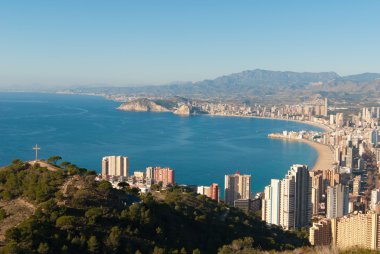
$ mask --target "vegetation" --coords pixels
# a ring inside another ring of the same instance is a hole
[[[113,188],[108,181],[95,181],[95,177],[87,171],[76,167],[69,163],[60,171],[50,171],[37,165],[33,166],[16,159],[13,164],[0,170],[0,201],[21,198],[34,204],[36,209],[33,215],[6,231],[6,244],[2,251],[6,253],[218,253],[233,253],[236,249],[287,250],[308,245],[307,239],[300,234],[284,231],[278,227],[269,227],[253,214],[246,214],[237,209],[222,205],[204,196],[195,194],[185,187],[172,186],[165,191],[157,191],[152,194],[141,195],[137,190],[126,185],[121,185],[119,190]]]
[[[5,210],[2,208],[0,208],[0,222],[5,219],[7,215]]]

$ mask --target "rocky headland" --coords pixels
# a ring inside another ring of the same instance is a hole
[[[161,105],[159,105],[153,101],[145,98],[139,98],[141,99],[137,99],[124,103],[117,108],[120,110],[128,111],[147,112],[169,112],[171,111],[167,108]]]

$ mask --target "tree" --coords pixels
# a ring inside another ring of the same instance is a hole
[[[40,243],[38,248],[37,251],[37,252],[41,254],[45,254],[49,252],[49,245],[46,243]]]
[[[127,182],[120,182],[117,184],[119,188],[123,189],[123,190],[130,186]]]
[[[74,228],[75,221],[75,217],[73,216],[60,216],[56,221],[56,226],[64,230],[70,230]]]
[[[102,216],[103,213],[101,208],[93,207],[95,208],[91,208],[85,212],[85,216],[88,220],[88,224],[92,224],[96,223],[97,219]]]
[[[96,237],[97,236],[91,236],[88,241],[87,243],[89,252],[92,253],[99,253],[100,249],[100,246],[98,241]]]
[[[109,249],[113,252],[117,252],[117,251],[120,246],[121,235],[121,231],[119,227],[117,226],[115,226],[111,228],[111,231],[106,241],[106,244]]]
[[[151,186],[151,190],[154,191],[160,191],[162,187],[160,185],[156,184],[152,184]]]
[[[64,162],[61,162],[60,166],[62,166],[66,169],[68,165],[72,164],[71,163],[66,161],[62,161]]]
[[[154,246],[153,254],[164,254],[165,253],[165,249],[161,248],[160,248],[156,246],[155,248]]]
[[[6,215],[6,211],[2,208],[0,208],[0,222],[5,219],[7,214]]]
[[[19,247],[18,242],[14,241],[9,241],[11,242],[8,242],[2,251],[2,253],[6,253],[13,254],[20,253],[21,251]]]
[[[97,188],[100,192],[107,194],[112,190],[112,184],[110,182],[103,180],[100,182],[99,183],[99,184]]]
[[[49,164],[53,164],[56,165],[57,163],[57,161],[62,160],[62,157],[58,156],[52,156],[48,158],[47,161]]]

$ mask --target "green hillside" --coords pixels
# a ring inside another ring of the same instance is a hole
[[[308,241],[299,234],[284,231],[277,227],[269,227],[253,214],[248,215],[237,209],[231,208],[200,195],[196,194],[185,188],[176,186],[168,190],[146,195],[139,195],[137,190],[126,186],[119,190],[113,189],[109,183],[104,181],[96,182],[93,173],[72,165],[65,164],[66,169],[51,171],[38,165],[32,165],[16,160],[10,166],[0,169],[0,212],[1,228],[7,227],[4,235],[0,237],[3,245],[1,251],[5,253],[218,253],[230,253],[231,248],[243,248],[267,250],[291,250],[295,248],[308,245]],[[19,213],[11,208],[17,204]]]

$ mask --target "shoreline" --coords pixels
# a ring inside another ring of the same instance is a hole
[[[331,169],[334,165],[335,161],[334,160],[334,153],[328,145],[323,144],[304,139],[296,139],[278,138],[283,140],[288,141],[302,142],[307,144],[317,151],[318,156],[316,161],[312,167],[309,166],[309,171],[324,170]],[[273,118],[269,117],[251,116],[228,115],[206,114],[207,115],[212,116],[239,117],[250,118],[267,119],[272,120],[289,121],[293,122],[302,123],[323,129],[323,133],[332,131],[331,128],[323,124],[309,121],[305,121],[289,119]]]
[[[307,144],[317,151],[318,155],[317,159],[313,166],[314,167],[309,167],[309,171],[326,170],[330,169],[335,166],[334,165],[335,161],[334,160],[334,154],[330,147],[326,145],[316,142],[311,141],[306,139],[296,139],[276,137],[270,137],[268,138],[276,139],[280,139],[284,141],[295,142],[302,142]]]

